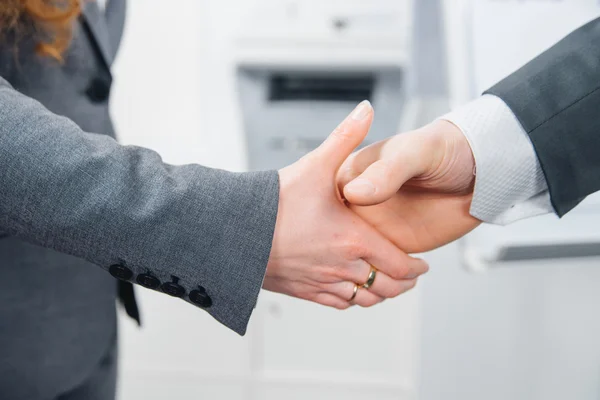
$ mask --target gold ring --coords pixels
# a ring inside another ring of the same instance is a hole
[[[371,269],[366,283],[361,286],[365,289],[369,289],[374,284],[376,277],[377,273],[377,269],[373,266],[371,264]]]
[[[352,302],[356,297],[359,290],[359,286],[358,284],[354,284],[354,289],[353,293],[351,297],[348,301],[348,302]]]

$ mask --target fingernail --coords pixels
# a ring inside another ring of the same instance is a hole
[[[353,120],[360,121],[364,120],[370,113],[372,109],[371,103],[367,100],[365,100],[358,105],[351,114],[350,116]]]
[[[353,194],[366,196],[374,194],[376,190],[376,188],[372,182],[366,179],[362,178],[358,178],[350,183],[346,186],[346,190],[350,190]]]
[[[418,274],[414,273],[406,275],[404,279],[410,280],[414,279],[418,277]]]

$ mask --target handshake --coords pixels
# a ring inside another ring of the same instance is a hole
[[[451,123],[440,120],[415,131],[400,134],[351,154],[365,138],[373,120],[374,111],[366,100],[358,106],[333,132],[321,146],[292,165],[279,171],[280,181],[279,207],[271,252],[263,288],[340,309],[346,309],[354,304],[369,307],[413,289],[419,276],[429,271],[426,262],[408,254],[428,251],[458,239],[478,226],[482,222],[468,214],[473,194],[475,164],[469,144],[460,130]]]

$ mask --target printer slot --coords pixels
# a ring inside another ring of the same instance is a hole
[[[320,101],[343,102],[358,102],[364,100],[371,100],[375,84],[375,79],[372,75],[348,76],[339,77],[334,76],[283,74],[274,74],[270,78],[269,100],[274,102],[279,101]]]

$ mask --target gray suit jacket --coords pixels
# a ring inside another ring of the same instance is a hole
[[[0,232],[0,329],[0,394],[7,385],[22,386],[17,397],[28,399],[49,398],[79,383],[105,352],[115,333],[116,278],[181,298],[206,312],[236,332],[244,334],[260,289],[269,255],[278,206],[278,176],[276,172],[234,173],[194,165],[176,166],[165,164],[155,152],[142,148],[117,144],[107,108],[112,79],[110,68],[119,44],[125,13],[125,0],[111,0],[105,17],[91,1],[76,28],[75,38],[63,64],[33,55],[34,38],[20,40],[16,54],[9,42],[0,47]],[[120,286],[131,314],[136,314],[129,286]],[[148,95],[152,95],[152,82],[148,82]]]
[[[530,137],[545,175],[554,208],[559,216],[564,215],[590,194],[600,190],[600,19],[596,19],[575,31],[551,48],[487,91],[503,99],[514,113]]]

